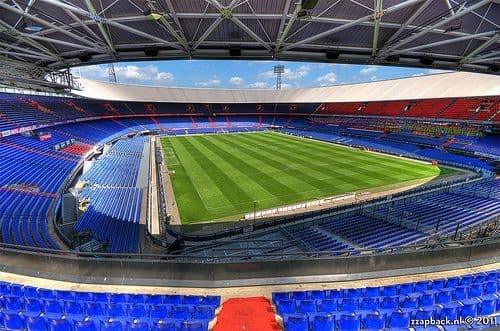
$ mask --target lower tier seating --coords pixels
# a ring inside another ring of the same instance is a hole
[[[500,320],[494,318],[500,311],[499,270],[462,276],[375,287],[284,292],[276,292],[271,295],[277,311],[283,319],[285,331],[362,330],[412,330],[444,330],[449,331],[458,330],[491,328],[497,330],[500,326]],[[424,327],[414,321],[436,321],[437,319],[453,321],[442,329],[435,326]],[[477,316],[492,317],[484,320],[492,323],[482,325]],[[452,326],[454,320],[463,322]]]
[[[220,306],[220,297],[214,296],[143,294],[136,294],[84,292],[46,289],[1,282],[0,287],[0,328],[4,330],[53,331],[123,331],[127,330],[142,331],[208,331],[208,323],[214,318],[216,309]]]

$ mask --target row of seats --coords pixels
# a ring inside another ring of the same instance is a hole
[[[468,317],[493,316],[500,311],[499,270],[486,273],[481,273],[441,279],[375,287],[285,292],[274,292],[272,297],[278,313],[283,319],[286,331],[361,330],[407,330],[411,326],[417,330],[424,329],[412,324],[412,320],[448,319],[453,321],[461,318],[464,322]],[[446,326],[446,330],[458,330],[459,325]]]
[[[123,330],[136,330],[144,331],[157,330],[162,331],[166,330],[207,331],[209,322],[214,318],[216,310],[220,305],[221,298],[217,296],[211,296],[164,294],[135,294],[57,290],[27,286],[19,284],[0,282],[0,328],[4,330],[53,331],[91,331],[104,330],[108,331]]]

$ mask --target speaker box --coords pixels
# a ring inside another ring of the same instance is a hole
[[[81,62],[87,62],[91,60],[91,55],[88,53],[84,53],[82,54],[78,57]]]
[[[232,57],[237,57],[241,56],[241,46],[230,46],[229,49],[229,55]]]
[[[301,4],[302,8],[308,10],[312,9],[317,5],[318,1],[319,0],[302,0]]]
[[[434,58],[429,56],[425,56],[421,58],[421,63],[425,65],[429,65],[433,64],[434,60]]]
[[[326,58],[332,60],[338,59],[340,55],[340,52],[335,50],[327,50],[326,53]]]
[[[146,56],[150,57],[154,57],[158,55],[159,51],[159,49],[155,47],[147,47],[149,48],[145,48],[144,52]]]

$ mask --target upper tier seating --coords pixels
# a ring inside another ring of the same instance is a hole
[[[500,310],[500,301],[498,283],[500,279],[498,271],[438,279],[373,287],[286,292],[273,292],[272,297],[278,313],[283,319],[285,331],[355,330],[408,330],[412,327],[416,330],[442,330],[432,325],[424,329],[423,325],[411,325],[412,320],[446,319],[453,321],[462,318],[463,324],[443,326],[446,331],[466,330],[470,327],[476,329],[500,327],[500,321],[496,320],[496,324],[483,325],[476,319],[469,325],[464,324],[467,317],[496,316]]]
[[[208,331],[208,324],[215,316],[216,310],[220,305],[221,297],[215,296],[176,295],[152,294],[136,294],[93,292],[85,292],[65,290],[54,290],[11,283],[0,282],[0,303],[2,307],[0,314],[0,328],[4,330],[55,331],[89,331],[93,330],[112,331],[124,331],[128,330],[145,331]]]

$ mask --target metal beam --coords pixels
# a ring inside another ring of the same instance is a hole
[[[0,1],[0,8],[8,10],[12,12],[20,15],[38,23],[42,24],[68,36],[69,37],[94,48],[94,51],[102,51],[102,47],[97,47],[95,41],[91,41],[84,38],[66,30],[54,24],[48,22],[36,16],[34,16],[28,13],[8,5],[5,3]]]
[[[280,25],[277,32],[276,41],[276,45],[280,44],[279,43],[278,41],[280,37],[283,32],[283,29],[285,25],[286,20],[288,19],[288,15],[290,8],[292,0],[286,0],[285,4],[280,21]]]
[[[489,32],[485,32],[456,38],[444,40],[427,44],[416,46],[410,48],[398,50],[397,50],[388,54],[399,54],[407,52],[419,50],[428,48],[433,47],[440,46],[452,43],[473,39],[477,37],[487,37],[491,36],[495,34],[495,31],[487,31]]]
[[[268,14],[234,13],[232,15],[240,19],[253,20],[280,20],[285,17],[281,14]],[[307,23],[297,30],[294,34],[311,23],[337,24],[346,24],[351,22],[354,20],[340,18],[322,17],[319,15],[310,18]],[[217,19],[221,15],[218,13],[177,13],[177,18],[188,19]],[[402,26],[401,24],[381,21],[379,24],[380,28],[395,29],[400,29],[395,33],[396,37],[407,28],[413,30],[418,28],[418,26],[408,24]],[[120,23],[137,22],[145,22],[149,20],[142,15],[136,15],[123,17],[109,18],[106,20]],[[465,36],[471,34],[458,31],[451,31],[446,34],[450,36]],[[373,27],[375,23],[371,20],[359,22],[359,25]],[[54,32],[56,30],[50,29],[46,29],[36,34],[39,35],[46,35]],[[90,20],[84,20],[82,24],[89,25],[97,24],[97,22]],[[430,32],[443,34],[445,29],[435,29]],[[70,23],[69,26],[74,27],[78,26],[78,23]],[[290,19],[293,15],[287,15],[286,19]],[[430,3],[435,0],[428,0],[424,3]],[[483,39],[486,40],[485,38],[476,38],[479,40]],[[393,35],[389,40],[393,40]],[[418,9],[416,13],[420,14]]]
[[[288,23],[285,28],[278,40],[275,47],[275,52],[279,52],[279,50],[284,41],[288,35],[288,34],[296,20],[298,16],[298,14],[301,10],[302,8],[301,4],[297,4],[295,8],[291,18],[289,19]],[[281,26],[279,31],[280,33],[281,31]],[[284,22],[284,21],[285,20],[281,21]]]
[[[46,60],[53,61],[54,59],[50,57],[38,54],[22,53],[4,50],[0,49],[0,53],[12,56],[16,56],[28,58],[32,58],[42,60]]]
[[[39,50],[48,55],[60,60],[63,60],[60,56],[56,54],[44,46],[37,42],[32,39],[30,35],[26,36],[22,33],[15,29],[6,22],[0,19],[0,29],[2,25],[6,30],[6,32],[14,38]]]
[[[176,24],[179,30],[180,34],[180,39],[185,40],[183,41],[187,44],[183,46],[187,49],[189,49],[189,44],[187,43],[188,39],[187,39],[181,24],[174,7],[173,6],[171,0],[165,0],[167,6],[169,10],[170,15]]]
[[[372,46],[372,57],[376,56],[378,41],[380,23],[382,15],[382,0],[375,0],[375,5],[373,17],[374,17],[374,28]]]
[[[266,42],[251,29],[239,19],[235,17],[231,14],[229,18],[232,22],[238,26],[244,31],[251,37],[255,40],[259,42],[263,47],[270,51],[272,51],[272,49],[270,45]],[[227,9],[231,10],[242,0],[233,0],[227,8],[223,6],[216,0],[205,0],[207,1],[220,11]]]
[[[0,46],[6,47],[4,48],[7,49],[12,50],[17,50],[26,53],[38,56],[45,59],[53,61],[60,59],[57,57],[55,57],[38,52],[27,48],[5,43],[4,42],[0,42]]]
[[[284,50],[288,50],[307,43],[323,38],[327,36],[347,29],[351,27],[372,19],[373,19],[373,14],[370,14],[353,21],[349,23],[343,25],[323,32],[302,40],[298,41],[293,44],[282,49]],[[403,2],[388,8],[383,11],[384,14],[386,14],[400,10],[413,5],[424,0],[409,0],[404,2]]]
[[[391,52],[391,50],[395,50],[406,44],[410,43],[412,41],[417,39],[431,31],[446,24],[459,18],[476,9],[488,4],[492,0],[483,0],[479,2],[466,8],[461,11],[456,13],[454,16],[450,16],[412,35],[405,39],[399,41],[392,45],[389,45],[385,50],[380,52],[382,56]]]
[[[220,16],[209,26],[209,28],[204,31],[204,32],[197,41],[193,44],[192,49],[197,49],[200,44],[214,31],[216,27],[220,25],[220,23],[225,19]]]
[[[102,22],[98,21],[100,22],[97,22],[99,31],[100,31],[105,40],[107,45],[108,45],[110,54],[115,52],[115,50],[113,44],[113,43],[110,36],[106,30]],[[91,1],[89,0],[85,0],[86,5],[90,13],[97,16],[98,15]]]
[[[500,51],[494,51],[492,52],[487,53],[477,56],[476,56],[468,60],[467,63],[474,63],[477,61],[485,60],[489,60],[492,57],[496,57],[494,56],[500,55]]]
[[[60,1],[56,0],[38,0],[52,5],[60,8],[67,9],[77,14],[88,17],[97,22],[102,22],[120,29],[151,40],[160,42],[170,47],[180,50],[184,50],[182,47],[172,42],[163,39],[133,28],[128,26],[102,17],[98,15],[95,15],[79,7],[76,7]]]
[[[435,0],[427,0],[414,12],[410,18],[408,18],[406,22],[402,24],[400,28],[386,41],[386,45],[390,43],[395,39],[403,32],[408,28],[409,28],[413,29],[417,27],[410,27],[410,25],[417,17],[421,15],[421,13]],[[386,48],[384,46],[382,49]]]
[[[500,32],[497,32],[496,34],[492,36],[489,40],[486,41],[467,55],[460,61],[461,64],[465,63],[475,55],[479,53],[482,50],[486,48],[495,42],[500,38]]]

